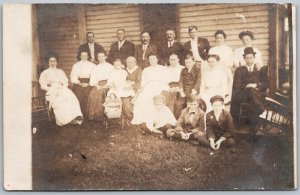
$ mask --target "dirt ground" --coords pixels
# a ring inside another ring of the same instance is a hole
[[[51,129],[41,126],[33,136],[32,150],[33,154],[33,190],[105,190],[109,189],[118,190],[234,190],[282,190],[294,188],[292,139],[284,134],[273,136],[259,136],[257,141],[253,142],[246,141],[245,134],[237,133],[237,144],[234,149],[224,149],[217,151],[213,151],[209,148],[203,147],[196,142],[173,141],[153,135],[145,134],[136,127],[127,127],[123,130],[118,128],[105,130],[102,124],[98,122],[84,122],[81,126],[69,125],[62,127],[55,126]]]

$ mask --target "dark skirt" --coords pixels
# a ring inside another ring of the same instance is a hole
[[[131,97],[123,97],[121,98],[122,100],[122,110],[124,115],[127,119],[131,121],[133,118],[133,104],[131,102],[133,98]]]
[[[85,119],[86,118],[88,117],[87,114],[87,104],[89,95],[92,88],[91,86],[83,87],[77,84],[76,83],[73,87],[73,91],[77,98],[78,98],[80,105],[82,113]]]
[[[103,120],[104,118],[104,108],[103,104],[105,101],[106,94],[108,90],[108,88],[103,88],[97,89],[95,86],[90,92],[88,99],[87,108],[88,119],[91,120]]]

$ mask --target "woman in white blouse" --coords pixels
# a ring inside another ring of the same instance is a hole
[[[73,65],[73,67],[71,73],[71,81],[74,85],[73,87],[73,91],[77,97],[80,103],[81,109],[84,117],[88,119],[87,108],[87,103],[89,94],[92,88],[93,87],[89,85],[91,75],[93,70],[94,70],[95,66],[92,62],[88,61],[88,53],[86,52],[81,52],[80,56],[81,60]]]
[[[104,111],[104,107],[103,104],[105,101],[105,97],[107,92],[109,88],[107,86],[107,79],[108,81],[110,75],[113,70],[114,69],[112,65],[107,62],[106,61],[106,57],[105,53],[101,52],[102,53],[98,53],[98,56],[99,64],[96,65],[92,72],[90,80],[90,84],[93,88],[90,93],[88,99],[87,107],[88,119],[91,120],[103,120]]]
[[[57,68],[58,55],[55,53],[51,53],[48,57],[49,68],[43,71],[40,76],[39,81],[41,88],[46,91],[46,99],[49,101],[50,105],[53,109],[55,116],[56,124],[60,126],[65,125],[69,123],[81,124],[83,120],[82,114],[80,108],[79,102],[74,94],[68,87],[68,80],[63,70]]]

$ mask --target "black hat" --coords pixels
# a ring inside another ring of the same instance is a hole
[[[245,55],[249,54],[253,54],[255,57],[256,51],[255,53],[252,47],[247,47],[244,49],[244,54],[243,55],[245,58]]]
[[[243,31],[239,34],[239,38],[242,39],[244,35],[245,36],[248,36],[252,39],[254,39],[254,36],[252,32],[250,31]]]
[[[219,101],[224,102],[224,98],[223,97],[219,95],[216,95],[210,98],[210,102],[213,103],[216,101]]]
[[[196,26],[190,26],[189,28],[188,26],[188,31],[189,33],[194,29],[198,30]]]

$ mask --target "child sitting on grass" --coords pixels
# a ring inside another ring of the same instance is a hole
[[[165,96],[161,95],[155,95],[153,99],[154,106],[153,107],[148,113],[143,113],[146,115],[147,121],[139,125],[140,128],[145,131],[148,132],[159,134],[161,134],[165,133],[167,129],[173,128],[176,122],[176,120],[173,114],[169,108],[165,105],[166,101],[166,100]]]
[[[204,120],[205,113],[199,107],[199,100],[195,98],[195,96],[191,95],[187,100],[187,106],[186,108],[182,110],[181,114],[177,121],[175,128],[172,128],[168,129],[166,133],[168,138],[172,139],[186,140],[195,139],[199,141],[205,140],[206,139],[205,134],[205,118]]]

